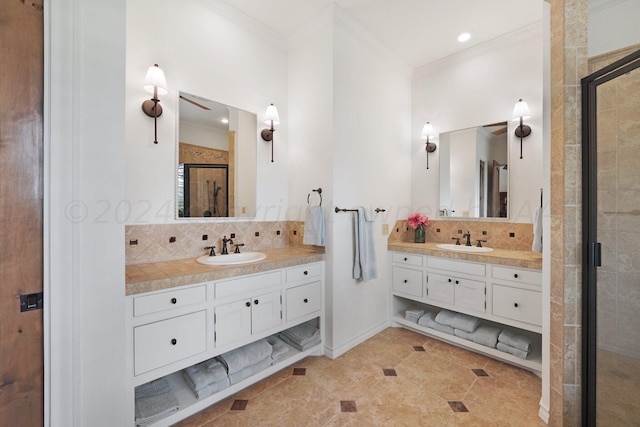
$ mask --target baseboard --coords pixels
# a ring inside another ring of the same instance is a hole
[[[545,424],[548,424],[549,420],[549,413],[550,409],[545,405],[543,403],[541,398],[539,412],[538,414],[539,418],[545,422]]]
[[[324,346],[326,356],[332,359],[334,359],[340,356],[363,342],[379,333],[391,325],[386,320],[342,344],[334,348],[327,345]]]

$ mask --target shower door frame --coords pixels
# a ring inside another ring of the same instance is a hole
[[[640,67],[640,51],[637,51],[589,75],[581,80],[582,96],[582,220],[583,227],[582,234],[583,247],[582,254],[583,285],[582,298],[582,426],[596,427],[596,388],[597,314],[597,268],[601,263],[600,243],[597,242],[597,90],[598,86]]]

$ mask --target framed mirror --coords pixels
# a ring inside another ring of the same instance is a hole
[[[252,113],[185,92],[179,92],[177,145],[176,186],[176,217],[182,218],[245,217],[254,217],[256,212],[256,187],[257,115]]]
[[[499,122],[476,127],[443,133],[439,136],[440,166],[440,190],[439,211],[440,217],[508,218],[509,198],[508,147],[507,122]]]

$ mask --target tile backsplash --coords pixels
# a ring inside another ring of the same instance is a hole
[[[533,241],[533,224],[489,221],[441,220],[431,220],[426,229],[426,241],[438,243],[453,243],[452,237],[460,237],[463,243],[462,234],[470,231],[472,242],[475,246],[478,239],[486,240],[483,246],[499,249],[530,251]],[[406,220],[398,220],[389,236],[389,241],[414,241],[414,230],[409,227]]]
[[[302,222],[279,221],[275,222],[232,222],[210,223],[168,224],[134,225],[126,225],[125,230],[125,255],[126,265],[197,257],[208,253],[203,247],[212,245],[216,247],[216,252],[220,254],[222,246],[221,240],[223,236],[231,237],[234,243],[243,244],[242,251],[251,251],[285,247],[290,246],[302,246],[302,238],[304,227]],[[234,245],[229,245],[229,252],[234,251]]]

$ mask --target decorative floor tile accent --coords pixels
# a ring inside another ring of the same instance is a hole
[[[469,412],[467,408],[463,402],[459,401],[448,401],[449,406],[450,406],[454,413],[455,412]]]
[[[356,408],[356,404],[355,401],[342,401],[340,402],[341,408],[341,412],[357,412]]]
[[[391,368],[383,368],[383,372],[385,376],[397,376],[395,369]]]
[[[483,369],[472,369],[472,370],[476,376],[481,377],[487,377],[490,375]]]
[[[293,375],[299,376],[303,376],[306,375],[306,368],[294,368],[293,371]]]
[[[234,400],[234,401],[231,407],[231,410],[238,411],[243,411],[246,409],[248,402],[248,400]]]
[[[419,352],[424,352],[426,351],[424,347],[422,346],[413,346],[414,351]]]

